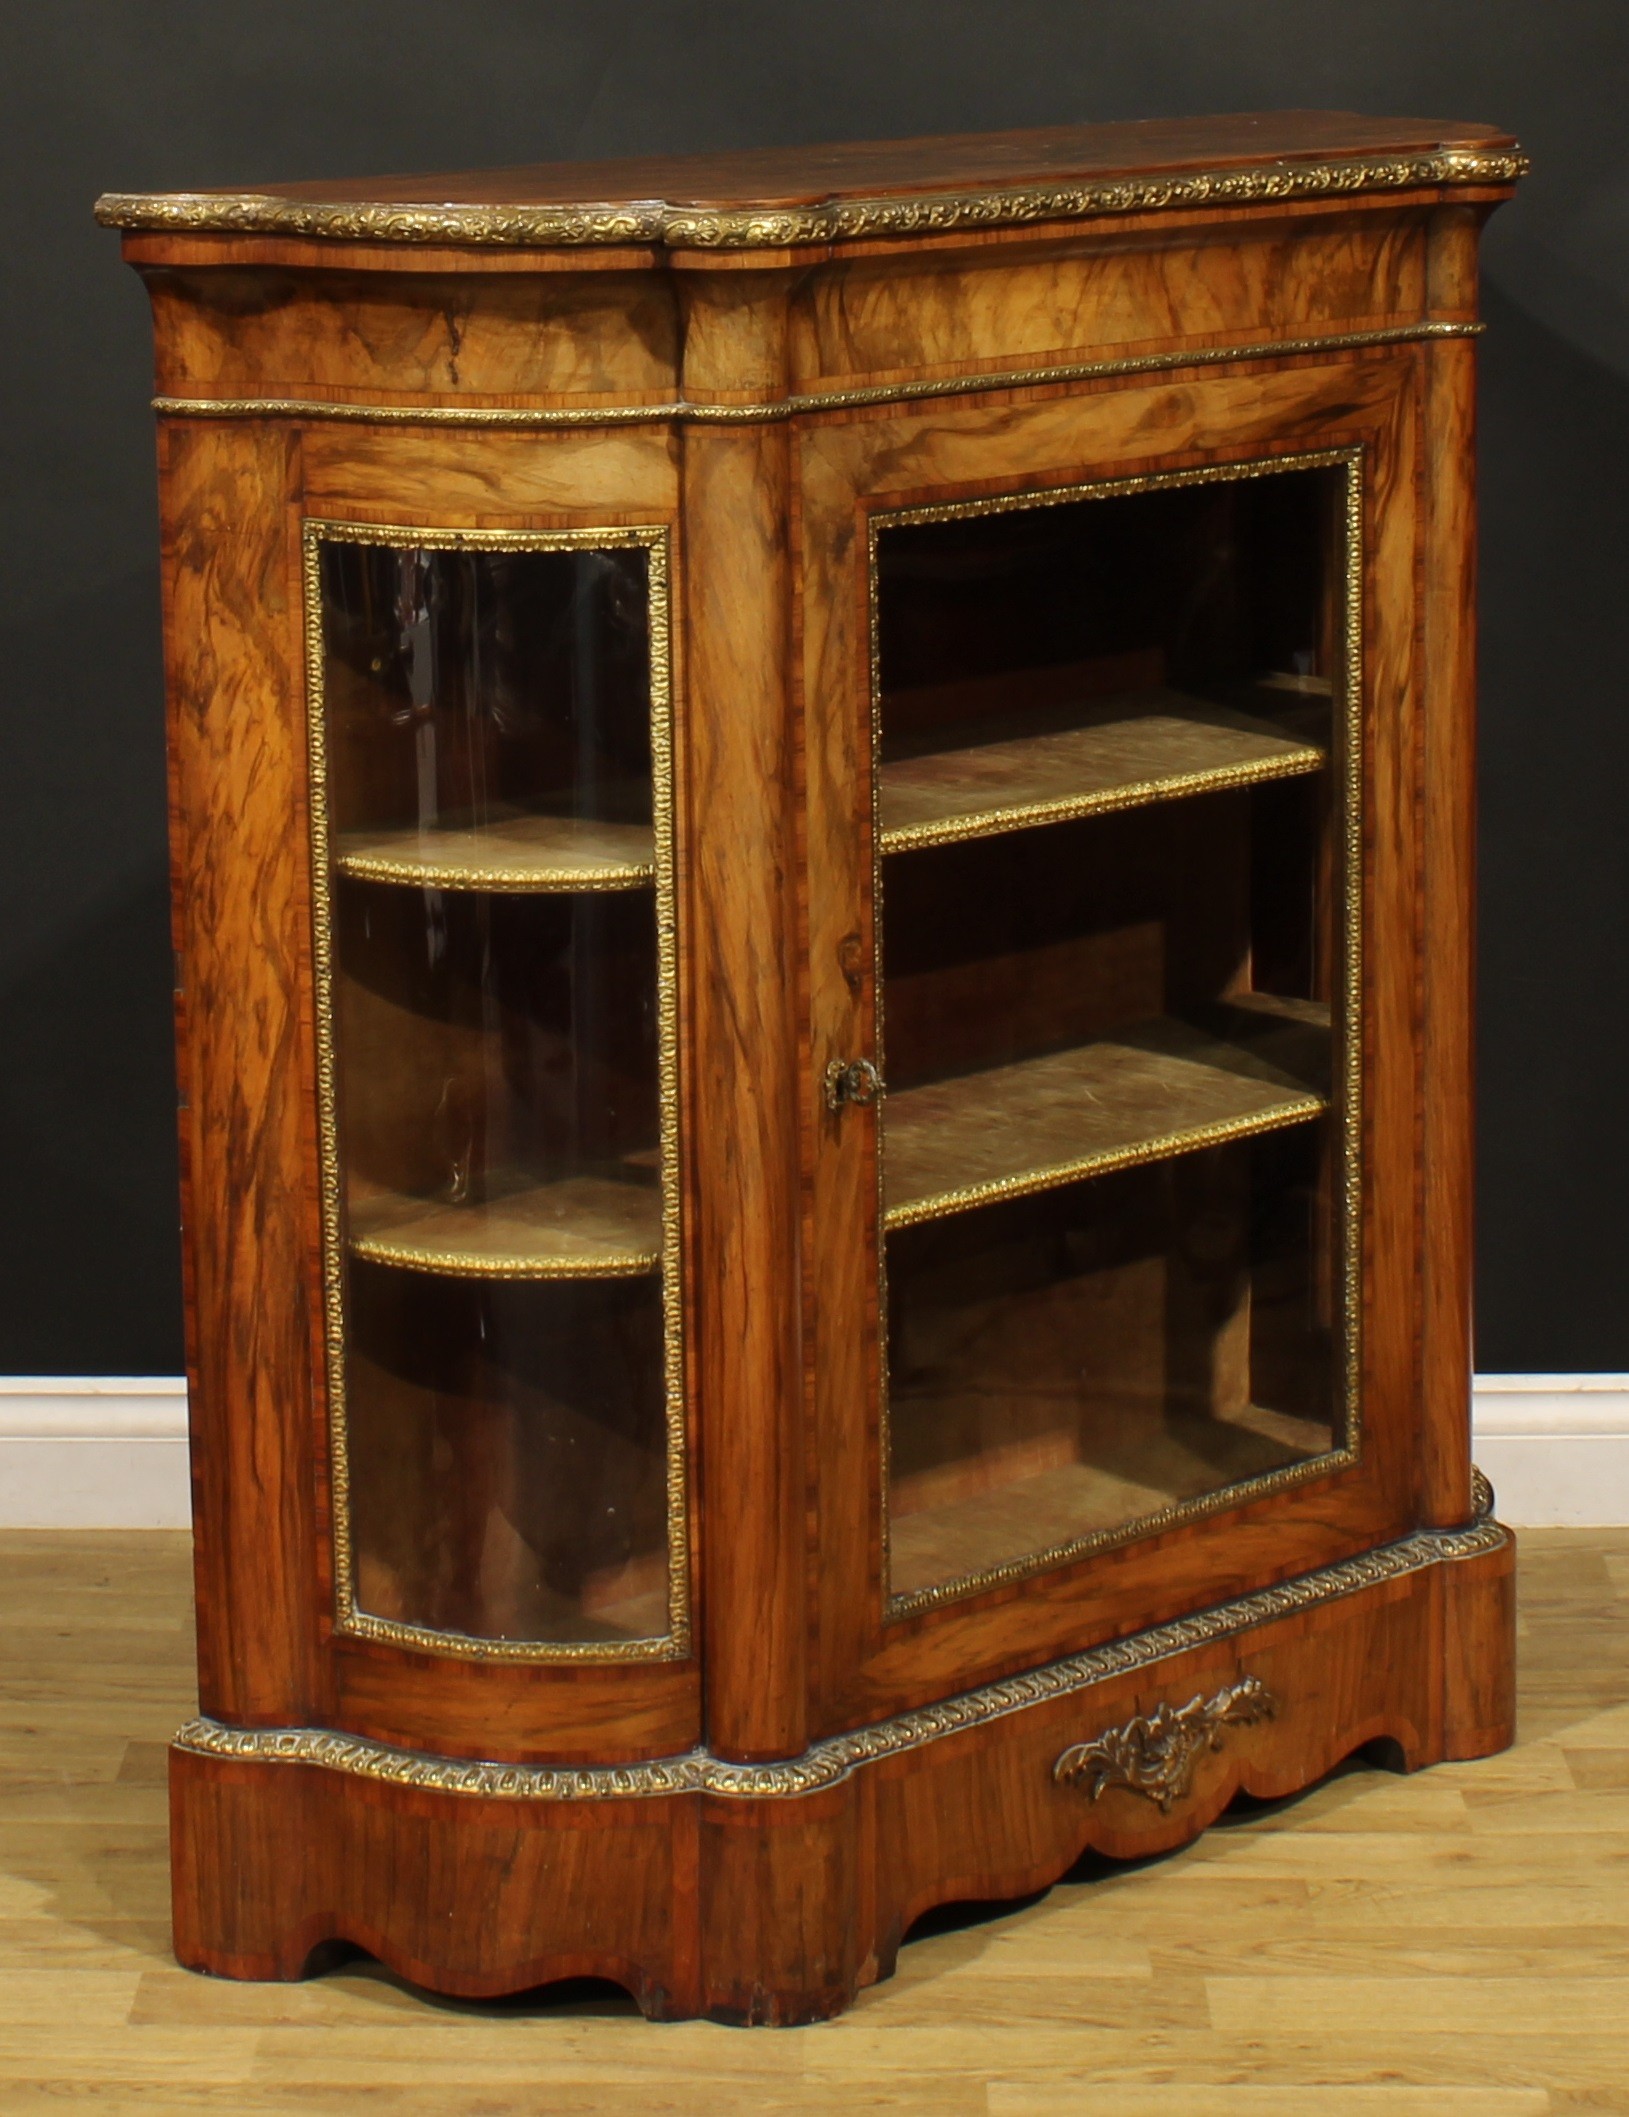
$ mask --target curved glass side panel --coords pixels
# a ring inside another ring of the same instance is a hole
[[[678,1250],[674,932],[665,533],[657,529],[548,533],[435,532],[316,522],[307,525],[314,889],[336,1577],[341,1628],[465,1653],[523,1658],[680,1654],[688,1638]]]
[[[893,1615],[975,1591],[1351,1461],[1357,1450],[1359,464],[1346,452],[883,515],[873,525],[879,1061],[883,1069],[879,1207],[884,1268],[887,1599]]]

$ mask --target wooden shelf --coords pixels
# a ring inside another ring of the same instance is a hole
[[[1320,770],[1327,758],[1322,747],[1265,720],[1167,690],[1132,694],[1093,706],[1084,718],[1077,709],[1061,727],[1059,712],[1031,716],[1025,733],[1011,735],[1012,719],[983,723],[984,740],[970,728],[963,743],[885,762],[879,770],[879,819],[884,853],[948,843],[1111,811],[1178,796],[1247,785]]]
[[[475,1205],[458,1205],[382,1192],[352,1196],[348,1204],[349,1249],[357,1257],[402,1268],[457,1276],[531,1279],[632,1276],[657,1271],[662,1255],[661,1196],[655,1185],[579,1177],[514,1190]]]
[[[949,1470],[899,1482],[891,1489],[889,1529],[890,1595],[907,1603],[949,1583],[1121,1532],[1169,1510],[1329,1452],[1336,1440],[1329,1426],[1250,1405],[1226,1418],[1171,1420],[1147,1406],[1140,1415],[1104,1418],[1082,1441],[1069,1439],[1082,1427],[1081,1406],[1072,1400],[1059,1400],[1055,1460],[1007,1463],[975,1457]]]
[[[882,1109],[885,1225],[894,1228],[1116,1169],[1310,1120],[1327,1108],[1329,1015],[1318,1003],[1250,996],[1217,1011],[1214,1029],[1160,1017],[1076,1048],[887,1095]]]
[[[337,837],[334,862],[338,872],[356,879],[413,886],[472,890],[569,891],[615,890],[649,885],[655,877],[654,834],[650,826],[523,814],[468,830],[442,829],[344,832]]]

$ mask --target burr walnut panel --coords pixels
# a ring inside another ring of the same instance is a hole
[[[1199,346],[1260,342],[1394,327],[1421,320],[1425,312],[1424,246],[1416,218],[1379,212],[1363,217],[1290,217],[1263,229],[1150,227],[1031,245],[1017,256],[984,250],[963,257],[839,262],[812,272],[794,310],[794,358],[799,387],[813,391],[878,383],[906,373],[942,376],[981,367],[1023,368],[1107,360],[1183,343]]]
[[[313,1584],[322,1578],[318,1521],[309,1466],[320,1437],[316,1200],[310,1151],[309,905],[298,657],[297,452],[288,434],[255,430],[221,433],[178,427],[161,437],[170,740],[170,823],[176,854],[173,895],[183,1211],[192,1233],[185,1256],[200,1599],[209,1614],[200,1634],[200,1699],[238,1723],[265,1723],[318,1690]]]
[[[301,454],[307,511],[373,521],[421,521],[441,527],[641,524],[673,519],[679,501],[677,442],[662,428],[482,435],[479,448],[465,435],[419,430],[317,425],[303,431]]]
[[[449,402],[468,397],[559,400],[668,399],[673,394],[678,354],[677,308],[670,291],[658,282],[628,274],[447,276],[413,273],[280,272],[225,268],[202,273],[172,270],[148,276],[164,352],[156,382],[162,394],[215,396],[309,394],[342,400],[418,395]]]

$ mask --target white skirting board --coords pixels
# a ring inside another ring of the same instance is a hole
[[[1629,1373],[1574,1373],[1543,1375],[1478,1375],[1473,1396],[1474,1456],[1494,1486],[1499,1517],[1513,1526],[1629,1526]]]
[[[186,1430],[186,1386],[180,1377],[0,1377],[0,1527],[185,1528],[190,1518]],[[1474,1392],[1475,1456],[1495,1486],[1500,1517],[1514,1526],[1629,1526],[1629,1374],[1479,1375]]]
[[[182,1377],[0,1377],[0,1527],[83,1528],[186,1528],[190,1522],[186,1383]]]

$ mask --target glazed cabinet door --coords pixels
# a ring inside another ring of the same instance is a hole
[[[674,492],[664,447],[604,450],[576,438],[335,435],[303,435],[296,470],[309,908],[309,1119],[315,1144],[316,1400],[327,1408],[310,1467],[324,1529],[308,1591],[318,1610],[319,1711],[330,1725],[441,1750],[602,1760],[684,1747],[698,1734],[691,1638],[681,1223],[674,745],[670,642]]]
[[[670,740],[664,664],[653,656],[652,603],[667,596],[663,532],[404,529],[311,520],[306,528],[310,594],[317,1023],[335,1442],[338,1596],[348,1627],[372,1637],[479,1641],[486,1652],[650,1650],[682,1628],[684,1586],[668,1516],[680,1478],[675,997]]]
[[[866,1718],[1227,1599],[1411,1528],[1416,1204],[1409,1124],[1416,1067],[1412,1021],[1413,366],[1408,356],[847,425],[809,432],[803,444],[814,1051],[822,1108],[816,1157],[817,1421],[826,1461],[864,1460],[864,1478],[822,1484],[823,1579],[843,1579],[824,1630],[825,1711],[837,1722]]]

